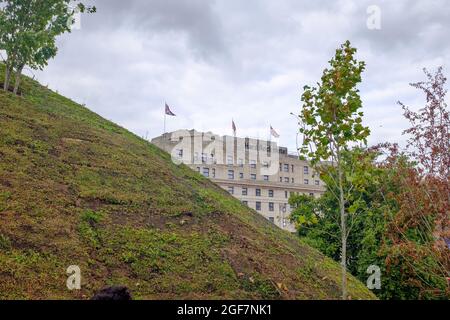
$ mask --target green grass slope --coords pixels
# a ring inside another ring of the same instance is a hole
[[[296,237],[278,229],[208,180],[183,165],[179,166],[172,163],[168,154],[120,127],[29,79],[25,79],[22,88],[23,98],[0,91],[0,299],[87,299],[103,286],[119,284],[128,286],[136,299],[339,299],[339,270],[337,264],[301,242]],[[70,292],[66,287],[66,268],[71,265],[79,265],[82,275],[82,290]],[[353,299],[369,299],[376,298],[360,282],[350,276],[349,293]]]

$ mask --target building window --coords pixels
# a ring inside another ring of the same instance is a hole
[[[240,179],[244,179],[244,174],[245,173],[241,172],[238,174],[240,175]]]
[[[267,162],[263,162],[263,165],[261,165],[265,168],[268,168],[269,167],[269,163]]]
[[[239,158],[241,159],[238,159],[238,165],[241,167],[243,167],[243,159]]]
[[[216,170],[214,167],[212,170],[212,177],[215,178],[216,176]]]
[[[251,174],[251,178],[252,180],[256,180],[256,174]]]
[[[281,183],[283,180],[283,178],[281,177],[279,179]]]
[[[209,177],[209,172],[210,174],[209,168],[203,168],[203,174],[205,177]]]
[[[304,184],[307,185],[309,184],[309,180],[308,179],[304,179]]]
[[[270,197],[274,197],[274,191],[273,190],[269,190],[268,192],[268,196]]]
[[[289,172],[289,164],[284,164],[284,170],[285,172]]]
[[[202,163],[206,163],[207,161],[207,154],[206,153],[202,153],[201,155],[202,159]]]
[[[256,161],[254,160],[250,160],[250,167],[252,168],[256,168]]]
[[[274,210],[274,203],[273,202],[269,202],[269,211],[273,212]]]
[[[183,158],[183,149],[178,149],[177,152],[178,158],[181,158],[179,159]]]
[[[309,174],[309,167],[308,166],[304,166],[304,172],[303,170],[304,174]]]
[[[201,168],[199,167],[197,167],[197,171],[200,173],[201,172]]]
[[[248,194],[248,188],[242,188],[242,195],[247,196]]]
[[[228,192],[233,195],[234,193],[234,187],[230,186],[228,188]]]
[[[293,184],[295,180],[294,179],[293,177],[291,180],[291,181]]]
[[[227,165],[233,165],[233,156],[232,155],[228,155],[227,158]]]
[[[256,202],[256,207],[255,207],[257,211],[261,211],[261,202]]]
[[[274,217],[269,217],[269,221],[272,223],[274,223]]]
[[[264,175],[264,181],[269,181],[269,176],[268,175]]]
[[[288,198],[288,191],[285,191],[285,198]]]
[[[289,183],[290,180],[289,177],[285,177],[285,182],[288,183]]]
[[[310,193],[308,194],[312,197],[314,197],[314,193]]]
[[[279,170],[281,173],[282,169],[282,163],[280,163],[279,166]]]
[[[199,156],[198,152],[195,152],[194,155],[194,161],[198,161],[199,160]]]
[[[258,189],[258,187],[255,191],[256,196],[261,196],[261,189]]]
[[[293,174],[294,170],[294,165],[291,165],[291,171]]]
[[[248,201],[242,201],[242,205],[243,204],[246,206],[248,206]]]
[[[228,179],[233,180],[234,178],[234,171],[232,170],[228,170]]]
[[[319,180],[315,180],[315,185],[318,185],[316,186],[320,185],[320,181]]]

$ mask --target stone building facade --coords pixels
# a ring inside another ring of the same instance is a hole
[[[259,213],[279,227],[290,232],[295,232],[295,227],[289,220],[291,209],[288,203],[289,196],[294,193],[303,194],[319,197],[324,191],[324,184],[314,172],[308,162],[299,159],[297,155],[289,154],[287,148],[277,146],[275,142],[249,138],[243,138],[228,136],[219,136],[209,132],[201,132],[194,130],[178,130],[152,139],[152,143],[170,153],[174,162],[182,162],[214,182],[245,204]]]

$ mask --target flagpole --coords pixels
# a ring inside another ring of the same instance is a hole
[[[166,112],[164,112],[164,131],[163,135],[165,138],[166,134]]]
[[[168,103],[165,103],[164,118],[164,132],[163,134],[164,140],[167,135],[168,137],[166,130],[166,117],[167,115],[171,116],[175,116],[177,115],[172,112],[167,104]]]
[[[166,147],[165,149],[166,145],[166,113],[164,109],[164,121],[163,132],[164,130],[163,135],[163,148],[165,151]]]

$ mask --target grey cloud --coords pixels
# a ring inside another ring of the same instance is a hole
[[[448,42],[445,41],[450,31],[450,6],[447,1],[443,0],[415,1],[411,0],[407,1],[361,1],[361,6],[358,11],[359,20],[367,18],[366,11],[367,6],[374,4],[378,6],[381,11],[381,30],[376,31],[365,28],[356,28],[354,36],[368,41],[373,49],[383,53],[394,53],[400,50],[405,50],[405,54],[421,55],[434,54],[439,50],[445,50],[448,46]]]
[[[151,37],[159,33],[178,33],[186,36],[190,43],[190,47],[200,58],[207,59],[213,56],[226,53],[226,47],[222,40],[223,39],[220,15],[214,9],[214,5],[215,1],[195,0],[184,1],[174,0],[152,0],[148,1],[138,0],[100,0],[92,1],[89,2],[97,7],[98,12],[90,17],[86,17],[86,27],[94,32],[98,30],[102,32],[110,32],[121,28],[135,31],[141,33],[143,37]]]

